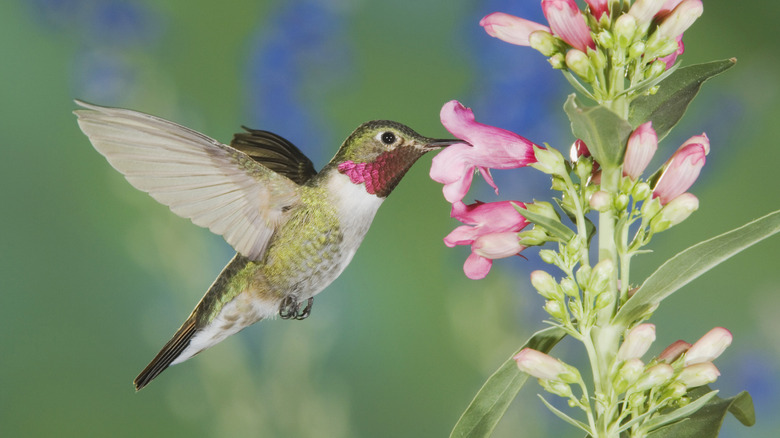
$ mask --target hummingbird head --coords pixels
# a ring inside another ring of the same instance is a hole
[[[354,184],[364,184],[367,192],[384,198],[391,192],[417,159],[427,152],[445,147],[455,143],[463,143],[463,140],[436,139],[424,137],[405,125],[392,121],[378,120],[364,123],[355,130],[344,142],[332,161],[339,172],[348,176]]]

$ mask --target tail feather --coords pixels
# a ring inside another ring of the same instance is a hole
[[[192,338],[196,331],[196,323],[195,318],[189,318],[184,324],[164,346],[151,362],[147,366],[134,380],[136,391],[139,391],[170,366],[173,361],[188,347]]]

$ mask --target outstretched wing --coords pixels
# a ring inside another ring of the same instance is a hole
[[[98,151],[135,187],[150,194],[156,200],[170,207],[173,212],[222,236],[238,252],[255,261],[263,254],[271,236],[287,210],[299,201],[296,183],[256,162],[244,153],[181,125],[142,113],[124,109],[102,107],[77,101],[84,109],[75,111],[80,127]]]

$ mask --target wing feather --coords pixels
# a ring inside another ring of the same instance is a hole
[[[79,125],[97,150],[135,187],[149,194],[159,202],[170,207],[173,212],[220,235],[241,254],[253,260],[260,258],[276,228],[281,222],[287,209],[298,202],[298,184],[258,163],[243,152],[175,123],[146,114],[124,109],[102,107],[75,101],[86,109],[75,110]]]

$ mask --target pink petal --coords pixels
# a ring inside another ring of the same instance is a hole
[[[547,19],[554,34],[576,49],[587,52],[587,48],[595,49],[595,43],[590,34],[590,30],[584,18],[574,0],[542,0],[542,7],[544,14]]]
[[[698,143],[690,143],[686,142],[669,160],[653,191],[655,197],[659,197],[663,206],[675,198],[688,190],[698,177],[700,172],[706,161],[705,157],[707,148],[702,144]]]
[[[682,340],[678,340],[670,345],[658,356],[658,361],[666,363],[671,363],[678,359],[679,357],[691,347],[691,344]]]
[[[623,175],[628,176],[635,180],[640,176],[650,162],[657,149],[657,137],[656,133],[652,127],[652,122],[646,122],[635,129],[628,139],[623,168]]]
[[[732,342],[733,337],[730,331],[722,327],[717,327],[711,330],[690,347],[686,354],[684,363],[686,366],[704,362],[710,362],[721,355]]]
[[[664,5],[660,0],[636,0],[631,6],[628,13],[636,19],[637,24],[641,26],[648,23],[657,15]]]
[[[472,252],[482,257],[490,259],[496,259],[510,257],[515,255],[522,251],[525,247],[519,244],[518,236],[516,232],[502,232],[496,233],[484,234],[477,238],[472,245]]]
[[[673,39],[683,34],[703,13],[703,4],[701,0],[683,0],[667,15],[659,25],[656,31],[660,36]]]
[[[491,37],[495,37],[509,43],[519,45],[526,46],[530,45],[529,38],[531,33],[541,30],[547,32],[551,32],[550,28],[544,25],[511,15],[500,12],[495,12],[484,17],[479,23]]]
[[[466,260],[463,267],[465,275],[470,279],[477,280],[485,278],[489,272],[492,265],[492,260],[480,256],[474,253],[472,253]]]
[[[592,16],[599,20],[603,14],[609,14],[609,0],[584,0],[588,4],[589,10]]]

